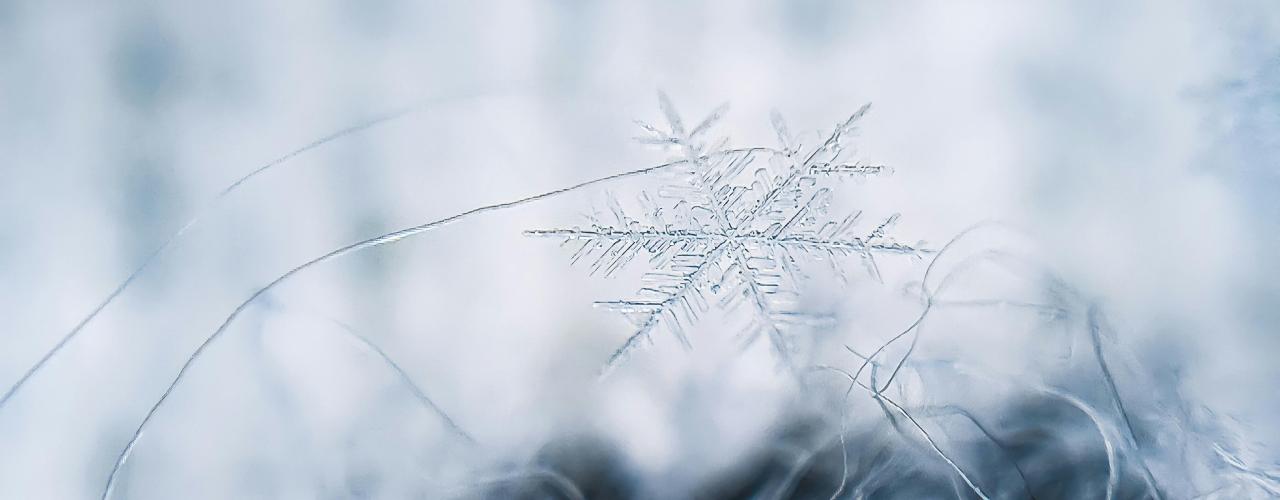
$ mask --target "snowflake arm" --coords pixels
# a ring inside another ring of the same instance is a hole
[[[738,299],[737,304],[748,300],[756,316],[747,339],[748,344],[761,331],[767,334],[773,349],[781,364],[789,369],[793,367],[791,360],[791,347],[781,327],[788,314],[777,307],[782,293],[783,277],[772,264],[771,259],[752,259],[744,247],[739,245],[733,253],[733,268],[739,274],[742,285],[739,290],[728,297]],[[731,309],[735,303],[731,300],[729,304]]]
[[[652,331],[664,318],[667,326],[686,349],[691,347],[682,323],[693,323],[708,306],[702,286],[713,278],[710,273],[721,269],[721,261],[729,242],[722,240],[704,254],[683,254],[671,259],[671,269],[651,272],[645,275],[646,287],[640,290],[641,298],[626,300],[597,302],[595,306],[621,313],[630,320],[636,328],[620,348],[611,355],[605,367],[606,372],[621,364],[642,339],[649,339]]]

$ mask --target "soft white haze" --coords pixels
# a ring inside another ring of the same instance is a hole
[[[636,143],[634,119],[661,122],[655,92],[664,90],[691,122],[727,100],[731,110],[718,129],[736,145],[774,145],[768,114],[776,108],[810,142],[868,101],[874,103],[857,136],[857,157],[895,168],[893,177],[846,184],[839,195],[876,218],[900,211],[897,239],[939,246],[972,224],[997,219],[1014,228],[995,241],[1028,249],[1091,300],[1105,305],[1119,345],[1158,372],[1176,371],[1187,399],[1238,419],[1256,450],[1280,448],[1280,263],[1280,5],[1272,2],[853,2],[829,0],[676,2],[148,1],[111,2],[0,0],[0,387],[6,388],[176,230],[199,212],[202,219],[0,411],[0,498],[97,498],[120,448],[192,349],[252,292],[292,267],[347,243],[464,211],[666,161],[669,155]],[[167,402],[132,454],[117,498],[396,498],[422,491],[422,481],[458,481],[474,464],[522,460],[553,437],[591,430],[614,440],[635,470],[682,485],[702,477],[679,463],[727,468],[777,416],[794,387],[774,370],[763,346],[737,356],[729,341],[710,334],[688,354],[663,336],[606,386],[595,383],[595,371],[628,334],[628,324],[590,304],[634,294],[639,272],[609,280],[589,277],[555,242],[521,236],[524,229],[573,226],[612,192],[634,198],[647,181],[630,179],[475,219],[325,264],[281,287],[246,312]],[[841,341],[871,346],[908,324],[919,306],[902,292],[925,267],[904,259],[887,263],[885,286],[864,281],[830,292],[842,313],[864,318]],[[923,342],[933,353],[972,350],[1006,371],[1022,370],[1042,342],[998,325],[959,324],[951,337],[936,327]],[[374,340],[484,447],[478,453],[450,436],[335,320]],[[226,185],[263,164],[338,130],[405,108],[410,114],[338,140],[277,165],[212,207],[208,204]]]

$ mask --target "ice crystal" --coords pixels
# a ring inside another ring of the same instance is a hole
[[[587,263],[592,274],[610,277],[645,254],[648,266],[636,297],[595,303],[600,307],[619,313],[632,322],[636,330],[610,358],[605,369],[615,367],[658,327],[666,328],[686,348],[692,347],[686,329],[713,306],[733,313],[744,308],[751,315],[742,337],[747,344],[764,334],[782,365],[791,366],[792,342],[797,329],[830,322],[830,318],[802,310],[798,293],[807,276],[803,269],[812,262],[824,260],[842,281],[849,280],[843,266],[848,257],[860,258],[870,278],[881,280],[876,254],[920,255],[928,252],[919,245],[898,244],[887,233],[898,217],[897,213],[862,230],[860,210],[841,215],[831,215],[834,193],[829,178],[877,176],[891,172],[887,166],[848,161],[848,139],[871,105],[864,105],[832,130],[818,145],[807,147],[792,136],[779,113],[773,113],[772,121],[779,143],[777,147],[727,148],[727,139],[709,140],[709,131],[724,115],[728,107],[722,105],[689,129],[664,93],[658,99],[667,128],[637,122],[646,134],[637,140],[673,151],[676,156],[661,187],[655,192],[642,192],[630,212],[617,197],[608,196],[605,209],[587,217],[590,225],[569,228],[529,230],[526,235],[556,238],[573,247],[572,263]]]

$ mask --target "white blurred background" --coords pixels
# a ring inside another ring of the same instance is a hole
[[[797,132],[827,129],[867,101],[875,104],[858,138],[859,157],[894,166],[897,175],[850,189],[874,213],[902,212],[899,239],[939,244],[979,220],[1000,219],[1019,226],[1075,285],[1107,305],[1127,345],[1170,345],[1191,398],[1252,424],[1257,441],[1280,447],[1280,364],[1280,164],[1280,6],[1272,2],[847,2],[835,0],[674,2],[414,2],[397,0],[105,2],[0,0],[0,385],[6,388],[152,252],[232,181],[271,160],[337,130],[407,107],[415,112],[343,138],[276,166],[222,201],[0,411],[0,498],[96,498],[119,449],[191,350],[253,291],[293,266],[353,241],[482,206],[664,161],[664,155],[634,143],[634,120],[659,121],[654,91],[664,89],[692,121],[724,100],[733,106],[720,131],[744,146],[772,141],[767,114],[777,108]],[[486,448],[518,456],[550,436],[579,426],[638,427],[633,461],[660,471],[671,395],[689,354],[649,357],[634,368],[667,374],[635,377],[610,393],[593,384],[595,370],[627,333],[627,324],[589,304],[631,294],[634,283],[589,278],[551,241],[521,237],[521,229],[572,226],[606,191],[602,188],[480,218],[324,265],[288,284],[247,312],[160,412],[123,474],[127,498],[396,497],[398,478],[446,474],[457,447],[372,358],[353,351],[331,321],[339,320],[375,340]],[[717,378],[708,420],[758,411],[786,386],[762,369]]]

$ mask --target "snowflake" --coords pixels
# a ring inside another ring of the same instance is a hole
[[[692,346],[685,330],[713,305],[732,312],[745,307],[752,314],[743,334],[747,344],[764,334],[782,365],[791,367],[791,336],[794,329],[829,323],[831,318],[801,311],[797,286],[807,279],[801,268],[808,260],[826,260],[838,278],[847,281],[842,257],[858,255],[872,279],[881,280],[875,254],[923,255],[928,250],[896,242],[885,233],[899,219],[896,213],[866,232],[855,234],[861,211],[836,219],[828,215],[834,193],[819,180],[834,177],[866,177],[890,173],[886,166],[844,162],[848,149],[844,142],[870,107],[865,105],[836,127],[817,147],[807,148],[797,142],[778,113],[771,115],[780,146],[728,149],[726,138],[711,144],[703,138],[728,109],[724,104],[689,130],[665,94],[659,93],[659,104],[668,124],[666,130],[637,121],[647,134],[637,140],[672,150],[677,154],[656,197],[641,192],[637,203],[642,213],[635,217],[627,212],[616,197],[608,196],[606,213],[587,216],[590,227],[530,230],[525,235],[561,239],[567,245],[576,245],[571,262],[590,262],[591,275],[612,276],[644,253],[650,265],[636,298],[597,302],[597,306],[622,314],[636,329],[608,360],[605,370],[615,367],[662,325],[687,349]]]

